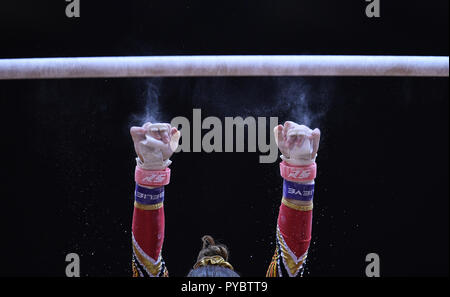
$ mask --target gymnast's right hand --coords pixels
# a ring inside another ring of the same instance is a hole
[[[169,159],[178,146],[178,142],[181,134],[176,128],[167,123],[158,123],[154,124],[147,122],[141,127],[134,126],[130,128],[130,133],[134,142],[134,146],[137,156],[136,160],[139,167],[145,170],[162,170],[169,166],[171,162]]]

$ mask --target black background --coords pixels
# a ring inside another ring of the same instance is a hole
[[[178,116],[191,117],[193,108],[202,108],[202,116],[278,116],[281,122],[303,117],[295,112],[299,95],[293,89],[306,97],[308,111],[314,116],[312,126],[321,128],[323,135],[318,159],[319,169],[316,188],[313,233],[306,276],[364,276],[365,256],[372,251],[380,255],[382,276],[448,275],[448,78],[367,78],[345,77],[285,78],[243,78],[80,79],[66,80],[0,81],[2,196],[1,219],[0,275],[39,275],[64,276],[66,253],[77,252],[81,258],[82,276],[130,276],[131,236],[134,154],[128,130],[139,118],[149,101],[158,103],[161,121]],[[366,2],[362,1],[166,1],[81,1],[81,19],[67,19],[64,13],[66,1],[8,1],[0,6],[0,58],[25,57],[201,54],[345,54],[448,55],[448,1],[381,1],[381,19],[368,19],[364,13]],[[259,164],[257,153],[182,153],[172,156],[172,182],[166,189],[166,236],[163,253],[171,275],[184,276],[195,262],[202,234],[211,234],[230,247],[232,265],[244,276],[263,276],[274,250],[274,231],[282,187],[277,164]],[[158,94],[157,99],[148,95],[152,89]]]

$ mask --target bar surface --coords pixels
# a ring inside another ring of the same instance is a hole
[[[4,59],[0,59],[0,79],[50,79],[73,78],[138,77],[177,77],[230,76],[407,76],[430,77],[449,77],[449,56],[323,56],[317,55],[267,56],[146,56],[47,58]]]

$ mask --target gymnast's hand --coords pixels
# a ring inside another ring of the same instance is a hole
[[[178,142],[181,135],[177,129],[166,123],[161,123],[153,124],[149,122],[140,127],[131,127],[130,132],[134,143],[134,147],[138,158],[136,158],[138,166],[145,170],[163,170],[172,163],[169,159],[178,146]]]
[[[304,125],[300,125],[291,121],[287,121],[283,125],[279,125],[274,128],[274,132],[275,140],[282,154],[281,159],[290,164],[296,166],[309,165],[315,162],[315,160],[319,146],[320,136],[320,130],[316,128],[317,129],[312,130],[308,127]]]

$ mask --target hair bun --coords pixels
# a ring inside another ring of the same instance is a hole
[[[202,249],[199,254],[198,259],[199,259],[203,258],[201,257],[218,255],[222,257],[226,260],[228,260],[228,250],[226,246],[222,244],[216,244],[216,243],[212,236],[208,235],[206,235],[202,237],[202,239],[203,244]]]
[[[203,247],[203,249],[207,248],[212,245],[215,245],[215,241],[214,240],[211,236],[207,235],[206,235],[202,237]]]

